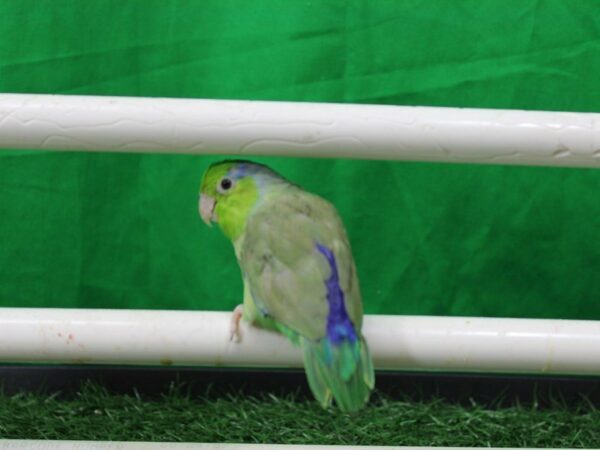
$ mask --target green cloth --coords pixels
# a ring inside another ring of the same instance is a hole
[[[532,109],[600,112],[600,4],[596,1],[479,0],[465,1],[309,1],[37,0],[5,0],[0,3],[0,92],[48,93],[375,103],[380,104]],[[595,170],[268,158],[255,158],[336,204],[348,228],[359,270],[366,313],[544,317],[600,319],[600,200],[600,171]],[[197,194],[201,173],[217,157],[34,152],[10,150],[0,152],[0,306],[202,309],[229,310],[241,301],[241,280],[230,244],[216,229],[206,228],[197,215]]]

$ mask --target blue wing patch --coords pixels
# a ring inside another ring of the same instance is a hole
[[[331,269],[331,275],[325,282],[327,290],[327,299],[329,307],[326,329],[328,340],[334,345],[339,345],[346,340],[353,343],[358,339],[353,325],[346,311],[344,294],[340,286],[337,266],[334,254],[330,248],[317,243],[316,248],[327,260]]]

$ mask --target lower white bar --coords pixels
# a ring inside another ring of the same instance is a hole
[[[600,114],[561,112],[345,104],[117,97],[50,95],[0,94],[0,148],[134,152],[218,153],[245,155],[271,155],[305,157],[377,159],[539,165],[600,167]]]
[[[59,441],[37,440],[5,440],[0,442],[0,449],[13,450],[147,450],[254,450],[264,448],[271,450],[334,450],[342,448],[351,450],[366,449],[375,450],[379,449],[416,450],[476,450],[476,447],[413,447],[391,446],[361,446],[301,445],[264,444],[221,444],[199,443],[170,443],[148,442],[116,442],[94,441]],[[488,450],[500,450],[488,447],[484,447]],[[504,448],[501,450],[516,450],[518,449]],[[531,450],[526,448],[520,448],[517,450]]]
[[[230,312],[67,309],[0,308],[0,362],[39,362],[117,364],[286,367],[302,366],[300,351],[280,335],[242,323],[242,341],[238,343],[228,340]],[[369,315],[364,318],[364,333],[369,343],[377,369],[416,370],[473,371],[516,373],[589,374],[600,375],[600,322],[586,321]]]

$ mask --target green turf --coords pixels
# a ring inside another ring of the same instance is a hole
[[[145,398],[138,395],[111,394],[98,385],[86,384],[77,395],[68,398],[47,394],[0,395],[0,438],[176,441],[319,444],[472,446],[553,447],[597,447],[600,442],[600,412],[584,398],[576,405],[554,400],[550,409],[533,405],[523,406],[514,401],[504,407],[490,408],[472,402],[466,407],[440,400],[416,401],[393,399],[377,393],[367,409],[356,415],[341,414],[335,409],[323,410],[313,401],[296,394],[265,394],[261,397],[249,397],[240,392],[215,394],[208,391],[202,395],[191,395],[181,388],[174,388],[161,397]]]

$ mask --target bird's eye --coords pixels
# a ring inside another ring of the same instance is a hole
[[[232,187],[233,183],[231,179],[227,178],[223,178],[220,183],[220,187],[222,191],[226,191],[230,189]]]

